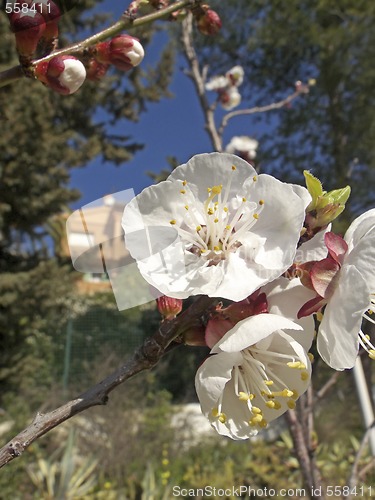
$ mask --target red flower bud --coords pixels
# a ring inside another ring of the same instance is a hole
[[[41,14],[36,11],[26,9],[18,13],[12,13],[9,17],[11,29],[15,34],[16,46],[18,52],[20,56],[27,59],[31,59],[37,48],[38,43],[46,28],[45,20]]]
[[[221,28],[222,22],[218,14],[214,11],[208,8],[204,13],[197,18],[197,25],[198,29],[202,34],[207,35],[216,35]]]
[[[138,39],[132,37],[128,35],[119,35],[108,41],[99,43],[95,46],[93,54],[100,63],[107,64],[112,64],[122,71],[127,71],[140,64],[144,56],[144,50]]]
[[[43,36],[44,40],[48,42],[54,41],[58,36],[58,23],[60,19],[61,14],[59,7],[51,0],[35,0],[32,4],[39,13],[41,13],[45,20],[46,24],[46,29]]]
[[[182,299],[177,299],[166,296],[162,296],[156,299],[158,309],[160,313],[165,319],[170,320],[176,317],[176,315],[180,313],[182,309]]]
[[[84,66],[81,61],[72,56],[66,55],[57,56],[48,61],[43,61],[35,66],[34,74],[39,80],[52,89],[60,94],[67,95],[71,94],[77,91],[83,83],[86,77],[86,71]]]
[[[97,60],[93,58],[89,60],[89,61],[86,65],[86,78],[91,81],[98,81],[100,80],[104,77],[108,70],[109,66],[108,64],[103,64],[97,61]]]

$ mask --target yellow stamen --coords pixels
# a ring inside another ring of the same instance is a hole
[[[233,164],[231,168],[232,168],[232,171],[235,171],[236,169],[236,168]]]
[[[197,233],[198,232],[202,230],[202,228],[199,224],[196,228]]]
[[[186,192],[186,190],[182,189],[180,191],[181,194],[185,194]]]
[[[272,380],[265,380],[264,383],[265,381],[265,385],[270,386],[274,384],[274,381]]]
[[[251,406],[253,407],[251,409],[252,413],[257,414],[261,414],[262,412],[263,411],[259,408],[255,406]]]
[[[264,203],[265,203],[263,199],[262,198],[259,202],[259,205],[264,205]]]
[[[170,220],[170,224],[173,225],[177,224],[176,223],[176,221],[177,220],[174,219]]]
[[[257,220],[258,218],[259,220],[259,215],[256,213],[254,213],[253,216],[253,218]]]

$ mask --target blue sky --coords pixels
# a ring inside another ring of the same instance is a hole
[[[92,162],[82,169],[75,169],[72,173],[71,186],[80,190],[82,194],[81,200],[73,205],[73,209],[93,201],[107,194],[132,188],[137,193],[153,181],[144,172],[149,171],[159,172],[167,167],[166,156],[175,156],[183,163],[196,153],[212,152],[212,146],[204,129],[203,116],[191,81],[183,72],[181,68],[184,63],[182,59],[176,66],[171,89],[174,97],[170,99],[164,99],[160,102],[148,104],[148,111],[141,116],[139,123],[123,122],[118,125],[118,131],[131,136],[137,142],[145,145],[143,150],[135,154],[133,160],[116,167],[99,159]],[[228,130],[228,137],[238,134],[257,136],[256,130],[252,129],[250,117],[245,117],[232,122]],[[166,41],[166,36],[160,34],[146,52],[145,58],[142,64],[146,67],[154,62],[158,52]],[[100,5],[100,10],[114,11],[114,21],[121,15],[122,7],[112,0],[107,0]]]

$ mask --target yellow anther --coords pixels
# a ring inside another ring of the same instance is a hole
[[[309,352],[308,355],[309,359],[311,363],[314,362],[314,356],[313,354]]]
[[[235,171],[236,169],[236,168],[233,164],[231,168],[232,168],[232,171]]]
[[[289,408],[290,409],[295,409],[296,405],[295,401],[292,399],[291,399],[287,401],[287,405]]]
[[[218,223],[219,221],[218,217],[217,219],[216,217],[214,220],[214,223]]]
[[[230,225],[226,225],[225,228],[225,229],[229,231],[230,229],[231,231],[231,226]]]
[[[252,423],[254,426],[254,424],[258,424],[263,420],[263,416],[260,414],[256,414],[255,416],[250,419],[249,423]]]
[[[222,189],[222,185],[217,185],[219,186],[213,186],[212,189],[212,193],[216,195],[221,193]]]
[[[214,248],[214,251],[220,251],[220,247],[218,246],[214,246],[213,250]]]
[[[211,412],[212,416],[215,418],[219,416],[219,413],[218,408],[213,408]]]
[[[371,339],[369,335],[367,334],[366,333],[365,337],[369,342]]]
[[[185,179],[182,183],[183,186],[186,186],[187,185],[187,181]]]
[[[254,213],[253,216],[253,218],[257,220],[258,218],[259,220],[259,215],[256,213]]]
[[[262,199],[260,200],[259,201],[259,205],[264,205],[265,201]]]
[[[257,180],[257,176],[253,176],[253,181],[256,182]]]
[[[247,200],[244,196],[242,199],[243,202],[246,202]]]
[[[286,388],[281,392],[280,396],[281,395],[283,397],[287,397],[289,398],[293,396],[293,391],[290,390]]]
[[[306,371],[302,371],[301,374],[301,380],[304,381],[308,380],[309,378],[309,373]]]
[[[224,206],[226,207],[223,208],[224,212],[228,212],[229,208],[228,210],[228,207]]]
[[[293,368],[298,368],[300,367],[300,363],[299,361],[295,361],[293,362],[288,362],[287,365],[288,367]]]
[[[242,401],[248,401],[250,399],[250,395],[244,392],[240,391],[238,395],[239,400]]]
[[[293,394],[292,397],[291,395],[292,399],[297,400],[299,396],[299,394],[297,390],[293,390]]]
[[[208,215],[213,215],[214,214],[214,210],[210,208],[209,207],[208,212],[207,210]]]
[[[259,421],[259,425],[262,429],[263,428],[267,427],[268,423],[264,418],[260,423]]]
[[[259,408],[255,406],[251,406],[253,407],[251,409],[252,413],[257,414],[261,414],[262,412],[263,411]]]
[[[279,401],[275,401],[275,405],[274,408],[275,410],[279,410],[281,407],[281,403]]]
[[[187,210],[189,210],[189,206],[187,205],[186,204],[184,208]]]
[[[186,190],[182,189],[180,191],[181,194],[185,194],[186,192]]]
[[[176,223],[176,221],[177,220],[174,219],[170,220],[170,224],[173,225],[177,224]]]
[[[196,225],[196,231],[198,232],[202,230],[202,228],[199,224],[197,227]]]
[[[317,312],[316,315],[317,320],[320,322],[321,322],[323,318],[323,314],[321,312]]]
[[[207,190],[208,193],[210,193],[212,189],[208,187]]]
[[[368,354],[371,359],[375,360],[375,351],[374,349],[370,349],[368,353]]]
[[[265,380],[264,383],[265,381],[265,385],[270,386],[274,384],[274,381],[272,380]]]
[[[222,424],[226,423],[227,418],[225,414],[223,413],[222,413],[218,416],[218,420],[222,423],[224,423]]]
[[[249,399],[252,400],[255,398],[255,394],[251,393],[249,395]]]
[[[275,401],[268,401],[267,403],[266,401],[266,406],[271,409],[274,409],[275,407]]]

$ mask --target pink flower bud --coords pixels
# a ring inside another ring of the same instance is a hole
[[[32,4],[38,12],[42,14],[46,23],[46,29],[44,33],[43,38],[47,41],[51,41],[55,40],[58,36],[58,23],[61,17],[61,13],[59,7],[51,0],[35,0]]]
[[[97,61],[96,59],[92,58],[86,65],[86,78],[91,81],[98,81],[102,79],[104,77],[108,70],[109,66],[108,64],[103,64]]]
[[[221,30],[222,22],[218,14],[214,11],[208,8],[202,15],[197,18],[197,25],[198,29],[202,34],[207,35],[211,35],[209,36],[215,35]]]
[[[134,38],[129,35],[119,35],[108,41],[99,43],[94,48],[94,55],[99,62],[105,64],[112,64],[122,71],[127,71],[140,64],[144,56],[144,50],[138,39]]]
[[[81,61],[72,56],[66,55],[57,56],[48,61],[43,61],[36,65],[34,73],[39,80],[52,89],[60,94],[67,95],[74,93],[81,87],[86,77],[86,71],[84,66]]]
[[[182,299],[177,299],[166,296],[162,296],[156,299],[159,312],[165,319],[170,320],[176,317],[176,315],[180,313],[182,309]]]
[[[11,29],[15,34],[17,50],[21,57],[31,59],[36,50],[38,43],[46,28],[45,20],[39,12],[27,9],[25,11],[11,14],[9,17]]]

